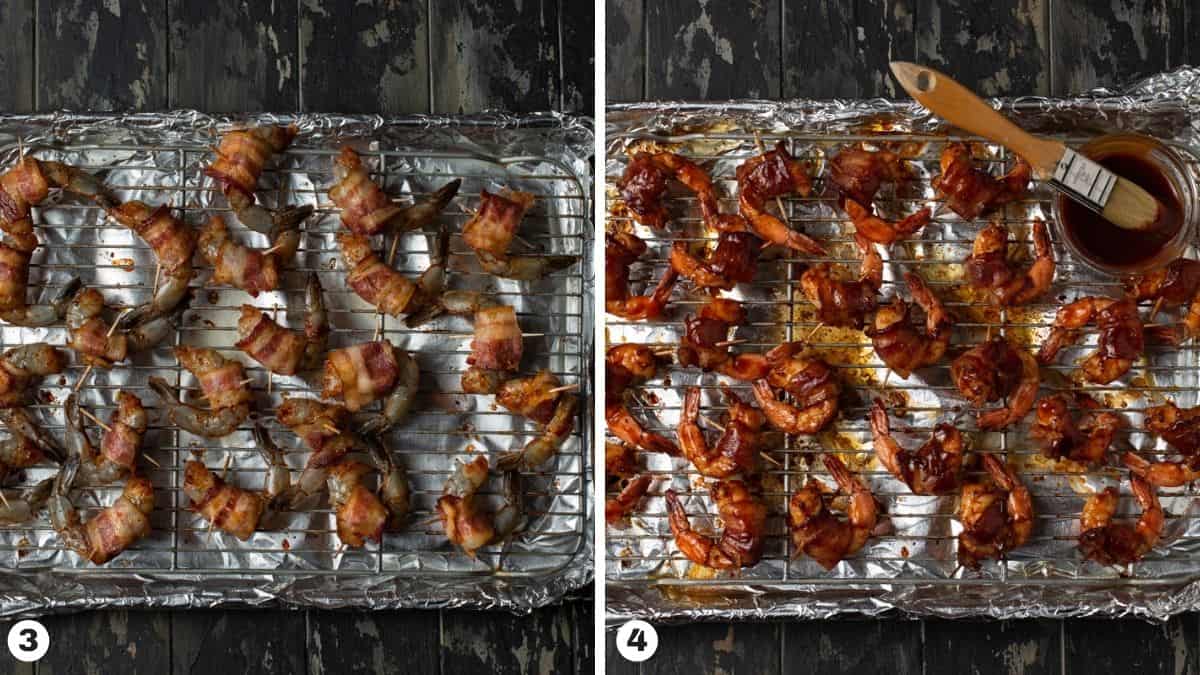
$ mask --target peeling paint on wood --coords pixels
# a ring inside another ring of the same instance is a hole
[[[785,98],[854,98],[884,96],[897,99],[902,93],[887,67],[889,61],[915,59],[914,14],[913,0],[862,0],[852,3],[835,0],[820,0],[809,3],[784,3],[784,70],[783,93]]]
[[[1026,95],[1048,95],[1050,91],[1050,66],[1047,54],[1048,40],[1046,0],[992,0],[986,3],[967,0],[917,0],[915,23],[918,61],[954,74],[955,79],[985,96]]]
[[[1182,65],[1186,59],[1189,38],[1196,44],[1198,36],[1185,31],[1185,7],[1191,0],[1114,0],[1109,3],[1052,2],[1054,32],[1053,77],[1055,95],[1077,94],[1098,86],[1123,85],[1135,79]]]
[[[1013,675],[1029,675],[1060,672],[1062,655],[1061,622],[1049,620],[973,621],[930,620],[925,622],[924,647],[923,651],[925,667],[929,673],[973,673],[981,675],[992,673],[1007,673]]]
[[[448,0],[432,3],[432,81],[434,112],[455,113],[494,108],[503,108],[519,112],[557,108],[560,102],[559,86],[558,3],[551,0]]]
[[[715,0],[681,0],[674,2],[648,2],[646,11],[647,31],[647,95],[651,98],[723,99],[748,97],[777,98],[780,94],[781,47],[779,41],[781,14],[781,3],[762,0],[743,2],[722,2]]]
[[[1195,613],[1174,618],[1165,624],[1154,624],[1138,621],[1115,622],[1096,619],[1086,619],[1067,622],[1065,629],[1065,674],[1093,675],[1096,671],[1097,657],[1103,658],[1103,671],[1115,673],[1157,673],[1194,674],[1200,671],[1200,660],[1197,649],[1197,630],[1199,622]]]
[[[609,102],[624,102],[639,101],[645,99],[645,72],[646,64],[645,43],[644,0],[607,0],[606,5],[606,71],[606,97]]]
[[[807,621],[788,624],[783,627],[783,672],[794,672],[802,668],[817,673],[833,673],[869,675],[882,672],[905,673],[920,672],[922,659],[921,626],[917,621],[893,620],[838,620],[834,621]]]
[[[224,675],[260,673],[288,675],[305,672],[306,628],[305,614],[301,612],[219,611],[200,610],[196,611],[175,611],[170,613],[173,639],[172,646],[172,671],[177,674],[192,673],[199,675]]]
[[[428,113],[430,109],[427,9],[426,0],[367,0],[351,4],[332,0],[300,0],[302,96],[304,110],[331,112],[399,114],[404,113]]]
[[[563,111],[591,114],[593,110],[594,89],[595,19],[593,5],[562,0],[559,9],[561,16],[562,73]]]
[[[74,673],[139,673],[152,674],[168,672],[170,668],[170,625],[167,613],[114,610],[74,615],[45,617],[41,619],[51,637],[51,646],[45,657],[37,665],[38,673],[47,675]]]
[[[412,611],[408,612],[313,612],[309,613],[308,662],[308,675],[339,675],[346,673],[400,674],[405,673],[437,673],[439,668],[439,616],[437,611]]]
[[[104,111],[128,109],[157,110],[167,107],[166,46],[166,5],[161,2],[137,1],[70,0],[62,2],[38,2],[37,33],[38,105],[43,111],[63,108]]]
[[[533,673],[544,675],[573,672],[573,657],[569,647],[574,629],[569,613],[553,607],[536,610],[528,617],[497,613],[462,611],[444,611],[442,618],[442,650],[441,673]]]
[[[737,674],[780,673],[782,624],[763,624],[750,622],[730,624],[710,623],[693,623],[669,626],[656,626],[659,637],[659,648],[653,659],[645,664],[645,672],[660,673],[722,673]],[[788,672],[821,672],[796,663]],[[609,659],[613,658],[611,649]]]
[[[296,2],[190,2],[186,0],[169,0],[171,65],[170,102],[172,107],[195,108],[210,112],[261,111],[295,111],[299,104],[297,41],[298,22]]]
[[[34,0],[9,0],[0,4],[0,25],[4,30],[4,34],[12,38],[0,41],[0,80],[6,84],[0,91],[0,110],[7,112],[31,112],[35,107],[34,96],[34,33],[35,27]]]

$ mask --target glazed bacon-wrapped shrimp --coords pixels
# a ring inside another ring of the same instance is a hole
[[[663,201],[667,191],[667,180],[673,177],[696,195],[702,219],[708,227],[723,231],[744,231],[746,223],[736,215],[720,213],[718,199],[711,178],[705,170],[690,160],[672,152],[637,152],[631,158],[622,178],[617,184],[622,198],[637,222],[658,229],[664,228],[671,217]]]
[[[149,383],[167,410],[167,419],[190,433],[210,438],[223,437],[233,432],[249,415],[252,398],[242,364],[238,361],[227,359],[213,349],[179,346],[174,349],[178,362],[196,377],[202,392],[210,407],[206,409],[184,403],[176,389],[157,376],[150,378]]]
[[[155,501],[153,487],[149,479],[141,476],[133,476],[128,479],[121,495],[115,502],[84,522],[70,500],[69,493],[79,473],[81,458],[76,455],[67,460],[55,480],[48,507],[51,524],[65,546],[96,565],[101,565],[114,558],[149,533],[151,529],[149,517],[153,510]]]
[[[742,214],[758,236],[770,243],[813,255],[825,255],[825,250],[817,242],[805,235],[792,229],[782,220],[766,210],[766,204],[769,200],[795,193],[807,197],[811,192],[811,182],[802,162],[793,158],[788,152],[785,143],[781,140],[774,150],[755,156],[738,167],[736,172],[739,189],[739,206]]]
[[[650,487],[653,481],[652,476],[638,473],[637,450],[634,446],[608,442],[606,447],[605,476],[610,492],[615,492],[615,496],[606,499],[605,508],[606,523],[610,526],[617,527],[635,509]]]
[[[379,258],[366,237],[346,232],[338,233],[336,237],[348,270],[347,283],[360,298],[374,306],[382,313],[395,317],[405,314],[411,314],[433,302],[442,294],[449,251],[449,233],[444,228],[439,234],[435,250],[432,254],[430,267],[423,273],[417,282],[413,282]]]
[[[13,408],[24,405],[28,400],[30,390],[35,383],[46,376],[63,372],[67,365],[67,357],[64,352],[46,343],[32,343],[32,344],[11,348],[0,355],[0,408]]]
[[[497,467],[504,472],[521,467],[532,471],[552,458],[574,429],[578,401],[576,396],[563,390],[558,378],[546,369],[529,378],[515,378],[505,381],[497,393],[496,400],[498,404],[537,423],[540,429],[539,436],[525,445],[521,450],[503,454],[497,462]]]
[[[1126,452],[1122,458],[1123,462],[1134,473],[1155,486],[1164,487],[1180,486],[1200,478],[1200,406],[1186,409],[1179,408],[1172,401],[1161,405],[1149,407],[1144,411],[1144,429],[1148,432],[1159,436],[1181,455],[1180,461],[1163,460],[1152,462],[1132,452]]]
[[[967,278],[973,288],[986,291],[995,305],[1012,306],[1028,303],[1045,293],[1053,281],[1055,266],[1049,237],[1045,223],[1040,219],[1035,219],[1032,228],[1035,256],[1033,263],[1024,274],[1020,274],[1012,267],[1007,258],[1008,242],[1008,229],[1001,224],[992,222],[975,237],[972,254],[963,262]]]
[[[194,274],[192,258],[196,245],[196,234],[193,229],[172,215],[170,208],[165,205],[152,207],[138,200],[109,206],[106,210],[109,216],[134,232],[147,243],[155,255],[161,276],[155,293],[150,302],[136,308],[124,317],[122,325],[134,325],[158,316],[169,314],[186,296],[189,283]]]
[[[1040,384],[1040,369],[1032,353],[1000,336],[995,336],[990,340],[968,350],[953,361],[950,368],[951,377],[960,393],[976,407],[981,407],[987,403],[1007,397],[1007,406],[979,412],[976,422],[981,429],[999,429],[1020,421],[1033,407]]]
[[[327,343],[329,330],[321,285],[318,276],[314,273],[309,275],[306,287],[306,314],[303,333],[293,332],[276,323],[268,314],[251,305],[243,305],[237,326],[239,340],[234,345],[274,374],[291,375],[320,367]]]
[[[1153,485],[1134,476],[1131,480],[1131,491],[1143,511],[1136,524],[1112,523],[1118,504],[1118,491],[1111,487],[1090,496],[1085,503],[1080,517],[1081,529],[1078,546],[1086,559],[1094,560],[1104,565],[1129,565],[1141,559],[1154,548],[1161,536],[1165,518]]]
[[[801,288],[808,300],[816,306],[818,319],[823,323],[831,326],[861,328],[868,313],[877,307],[876,295],[882,284],[883,270],[883,261],[875,245],[863,237],[857,235],[854,240],[863,258],[859,278],[854,281],[842,281],[834,278],[834,268],[828,263],[821,263],[807,269],[801,276]]]
[[[534,200],[534,195],[524,192],[507,190],[498,195],[484,190],[481,194],[480,208],[470,220],[464,225],[462,235],[464,241],[476,254],[479,264],[485,272],[501,277],[519,280],[533,280],[541,278],[552,272],[565,269],[577,261],[574,256],[555,255],[533,256],[511,256],[509,250],[517,228]]]
[[[127,391],[121,391],[117,397],[117,406],[102,437],[99,453],[93,446],[85,428],[82,413],[75,394],[70,395],[64,405],[66,421],[66,439],[68,452],[81,458],[80,470],[84,483],[90,485],[111,483],[128,477],[136,473],[136,463],[142,439],[147,429],[147,413],[139,397]]]
[[[648,451],[665,453],[669,455],[679,455],[680,451],[673,442],[661,435],[646,430],[629,410],[625,402],[627,393],[630,388],[656,376],[660,357],[647,345],[625,344],[609,348],[606,355],[606,387],[605,418],[609,430],[614,436],[631,445]]]
[[[814,478],[790,499],[788,516],[793,544],[797,550],[811,557],[827,570],[832,569],[841,561],[855,554],[865,545],[876,525],[877,509],[874,497],[866,486],[852,474],[835,455],[824,455],[824,464],[836,482],[840,491],[848,495],[850,499],[845,521],[840,518],[828,507],[826,500],[829,490],[822,482]]]
[[[857,148],[848,148],[842,150],[829,160],[830,170],[829,180],[832,185],[845,199],[854,201],[862,205],[868,205],[872,203],[877,192],[883,182],[900,182],[909,179],[909,174],[898,154],[888,151],[873,151]]]
[[[1140,276],[1130,277],[1125,282],[1127,296],[1136,301],[1153,300],[1164,308],[1171,309],[1187,304],[1187,309],[1182,320],[1182,336],[1173,326],[1155,330],[1157,336],[1165,342],[1177,344],[1185,339],[1200,336],[1200,261],[1181,258],[1173,261],[1165,267]]]
[[[255,193],[263,169],[272,156],[287,149],[299,131],[296,126],[269,125],[227,131],[214,151],[216,156],[213,162],[204,169],[204,174],[216,180],[234,212],[242,223],[259,232],[268,233],[274,228],[295,227],[312,213],[312,205],[285,208],[273,212],[256,203]]]
[[[245,291],[253,297],[257,297],[259,293],[276,290],[279,286],[282,265],[288,263],[294,258],[300,242],[300,231],[296,228],[270,233],[271,248],[265,252],[238,243],[234,241],[223,218],[217,215],[212,215],[199,233],[198,245],[201,255],[214,269],[210,284],[215,285],[228,285]]]
[[[857,236],[861,236],[872,242],[886,246],[913,235],[929,223],[932,217],[932,210],[926,207],[898,221],[892,222],[886,221],[858,202],[852,199],[846,199],[843,206],[855,227]]]
[[[278,498],[288,492],[290,476],[283,454],[266,436],[262,428],[255,424],[256,450],[263,456],[268,465],[264,478],[264,485],[262,491],[252,491],[232,485],[213,473],[200,461],[190,459],[185,466],[183,492],[191,501],[191,508],[214,528],[228,533],[245,542],[258,530],[268,508],[273,506]]]
[[[747,321],[746,313],[740,302],[722,298],[711,298],[699,311],[698,315],[687,317],[685,321],[685,334],[678,349],[678,363],[684,367],[696,366],[707,372],[716,372],[741,381],[752,381],[765,376],[770,367],[763,355],[750,353],[732,354],[727,343],[730,329]]]
[[[686,393],[678,427],[679,444],[685,457],[693,464],[701,475],[712,478],[728,478],[738,475],[752,475],[758,473],[761,431],[767,420],[760,411],[746,404],[731,390],[723,387],[722,392],[729,404],[728,418],[721,436],[714,447],[710,448],[699,425],[699,415],[701,392],[698,387],[690,387]]]
[[[150,349],[162,342],[171,333],[176,319],[187,307],[191,298],[189,293],[167,314],[148,318],[126,329],[120,328],[121,322],[113,326],[103,318],[105,303],[102,293],[89,286],[77,292],[67,305],[65,313],[69,337],[68,346],[81,356],[82,361],[87,365],[105,369],[111,368],[113,364],[125,361],[130,354]]]
[[[1041,399],[1037,405],[1035,420],[1028,435],[1041,446],[1043,455],[1055,459],[1067,459],[1088,464],[1102,464],[1118,430],[1124,426],[1124,421],[1120,416],[1110,412],[1098,412],[1101,403],[1086,394],[1079,393],[1073,398],[1083,414],[1077,422],[1071,411],[1071,401],[1064,394],[1058,394]]]
[[[1022,159],[1018,158],[1008,173],[999,179],[976,167],[969,147],[963,143],[949,143],[943,151],[940,160],[941,174],[933,179],[933,185],[939,196],[945,199],[948,206],[964,219],[973,219],[1020,198],[1026,194],[1032,171],[1030,165]]]
[[[1144,350],[1144,329],[1135,304],[1130,300],[1118,300],[1102,297],[1085,297],[1059,308],[1050,332],[1038,353],[1038,361],[1043,364],[1050,364],[1062,347],[1078,338],[1079,329],[1091,322],[1096,323],[1099,333],[1097,349],[1082,362],[1081,368],[1086,379],[1094,384],[1108,384],[1124,375]]]
[[[396,347],[385,339],[330,351],[325,361],[322,394],[323,398],[342,401],[348,410],[355,413],[374,401],[383,399],[383,409],[362,426],[363,433],[379,433],[394,425],[402,422],[408,415],[414,403],[419,383],[419,370],[416,360],[407,352]]]
[[[958,513],[963,529],[958,542],[958,559],[961,564],[974,569],[978,568],[981,560],[1003,558],[1006,553],[1023,545],[1032,532],[1034,513],[1030,493],[1013,468],[1007,466],[994,455],[986,454],[982,460],[991,480],[969,481],[962,488]]]
[[[645,242],[631,233],[621,232],[608,232],[606,236],[605,265],[605,290],[606,312],[633,321],[657,318],[661,315],[666,306],[679,274],[673,267],[668,267],[650,296],[630,296],[629,286],[630,266],[648,250]]]
[[[723,526],[719,538],[702,535],[693,529],[675,490],[667,490],[666,497],[669,513],[669,523],[680,552],[694,563],[715,569],[735,569],[754,566],[761,560],[766,533],[765,529],[768,510],[760,494],[741,480],[722,480],[712,484],[711,494]]]
[[[505,505],[493,514],[481,510],[477,500],[477,493],[487,481],[489,472],[487,457],[479,456],[470,462],[460,463],[457,469],[447,480],[442,495],[437,502],[437,510],[448,539],[459,547],[470,557],[475,557],[477,550],[489,544],[503,541],[520,528],[524,511],[519,474],[514,471],[506,472],[504,482]]]
[[[875,453],[880,462],[889,472],[909,486],[914,494],[925,495],[945,494],[957,488],[961,472],[965,448],[965,442],[961,433],[952,425],[943,423],[936,426],[930,439],[914,451],[903,449],[892,436],[887,411],[882,401],[877,398],[869,416]]]
[[[909,304],[896,297],[891,304],[879,309],[875,316],[872,328],[865,332],[871,339],[877,355],[891,369],[903,378],[907,378],[917,369],[936,364],[944,355],[950,340],[954,319],[944,308],[938,299],[919,276],[913,273],[905,273],[904,277],[908,285],[914,301],[927,313],[923,332],[912,323]]]
[[[716,247],[702,259],[694,256],[685,242],[677,241],[672,245],[669,260],[671,268],[700,288],[732,289],[737,282],[753,282],[762,241],[753,235],[741,232],[723,233],[719,235]]]
[[[358,153],[347,145],[334,160],[334,172],[335,182],[329,189],[330,200],[341,209],[341,222],[351,231],[358,235],[371,236],[388,229],[402,232],[419,229],[434,222],[457,193],[462,179],[454,179],[437,190],[425,201],[409,206],[402,206],[390,198],[377,183],[372,180]]]
[[[765,378],[753,382],[754,395],[763,413],[773,427],[790,434],[815,434],[829,424],[837,415],[841,386],[832,368],[817,356],[806,354],[804,345],[799,342],[787,342],[769,351],[766,358],[771,368]],[[792,395],[793,405],[777,399],[775,388],[781,389]]]

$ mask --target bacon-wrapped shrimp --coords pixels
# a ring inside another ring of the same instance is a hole
[[[136,308],[124,317],[121,325],[133,325],[171,312],[184,298],[194,271],[192,260],[196,245],[196,233],[191,227],[173,216],[169,207],[165,205],[152,207],[138,200],[110,206],[107,210],[109,216],[138,235],[154,252],[161,274],[151,301]]]
[[[852,200],[865,206],[872,203],[877,192],[883,182],[900,182],[909,179],[909,173],[899,156],[895,153],[883,150],[871,151],[859,148],[847,148],[840,151],[829,160],[829,182],[845,199]]]
[[[1012,306],[1025,304],[1044,294],[1053,282],[1055,265],[1048,232],[1044,221],[1035,218],[1032,228],[1035,256],[1032,264],[1022,275],[1008,262],[1008,230],[1003,224],[993,222],[986,227],[975,237],[972,253],[964,262],[967,279],[973,288],[986,291],[993,302],[1002,306]]]
[[[173,330],[176,320],[187,307],[190,301],[189,293],[168,313],[156,316],[150,316],[137,324],[131,325],[118,321],[117,325],[112,325],[103,318],[105,303],[103,295],[95,288],[87,287],[74,294],[66,308],[65,315],[69,336],[68,346],[74,350],[86,365],[107,369],[127,359],[129,355],[152,348],[162,342]]]
[[[757,235],[768,242],[813,255],[825,255],[825,249],[811,238],[790,228],[783,220],[766,210],[766,201],[794,193],[807,197],[811,192],[811,182],[802,162],[792,157],[781,139],[775,149],[753,157],[737,167],[736,173],[739,190],[739,209]]]
[[[1085,559],[1094,560],[1104,565],[1128,565],[1140,560],[1155,547],[1161,536],[1165,519],[1163,511],[1154,488],[1150,483],[1135,477],[1130,480],[1131,490],[1143,512],[1135,524],[1121,523],[1112,523],[1118,504],[1118,491],[1111,487],[1090,496],[1085,503],[1080,518],[1081,530],[1079,538],[1079,547]]]
[[[488,480],[489,465],[486,457],[480,456],[469,462],[460,462],[445,484],[443,494],[437,501],[437,510],[447,537],[450,542],[458,546],[470,557],[475,557],[477,550],[489,544],[502,541],[519,529],[522,525],[524,508],[519,474],[514,471],[506,472],[504,478],[505,505],[493,514],[482,511],[477,502],[477,493]]]
[[[1092,296],[1082,298],[1059,308],[1050,332],[1038,353],[1038,361],[1043,364],[1051,363],[1061,348],[1077,339],[1080,328],[1091,322],[1096,323],[1099,333],[1097,349],[1081,363],[1081,370],[1088,381],[1097,384],[1108,384],[1124,375],[1144,350],[1144,328],[1134,301]]]
[[[751,234],[741,232],[719,233],[716,247],[702,259],[692,254],[687,243],[677,240],[672,246],[669,258],[670,266],[680,275],[692,281],[694,285],[701,288],[732,289],[737,282],[751,282],[755,275],[761,241]]]
[[[719,537],[706,536],[692,529],[687,514],[674,489],[666,492],[670,526],[679,550],[693,563],[716,569],[735,569],[754,566],[761,560],[766,534],[765,529],[768,510],[762,496],[741,480],[720,480],[713,484],[710,492],[723,526]]]
[[[294,507],[307,498],[318,493],[325,488],[328,469],[354,450],[367,448],[367,443],[363,438],[349,429],[351,414],[344,406],[324,403],[316,399],[285,396],[276,411],[276,419],[296,434],[312,451],[298,480],[293,483],[289,492],[289,503]]]
[[[349,411],[356,412],[375,401],[383,399],[383,411],[372,416],[362,427],[363,433],[379,433],[394,425],[402,422],[408,415],[414,403],[418,389],[420,372],[415,358],[407,352],[396,347],[386,340],[380,340],[329,351],[324,366],[322,398],[342,401]]]
[[[650,451],[676,455],[680,454],[678,447],[665,436],[649,431],[632,415],[626,404],[626,395],[630,388],[656,376],[660,359],[648,345],[624,344],[612,347],[607,351],[605,372],[606,382],[605,418],[608,429],[613,435],[630,445]]]
[[[764,355],[752,353],[733,354],[728,343],[730,329],[747,321],[746,313],[740,302],[723,298],[711,298],[695,316],[689,315],[684,321],[685,333],[677,351],[678,363],[683,367],[696,366],[707,372],[715,372],[742,381],[752,381],[765,376],[770,368]]]
[[[964,352],[951,363],[950,374],[959,392],[976,407],[982,407],[986,403],[1008,397],[1007,405],[996,409],[978,411],[977,423],[981,429],[999,429],[1020,421],[1033,407],[1040,384],[1040,370],[1036,360],[1030,352],[1000,336],[995,337]]]
[[[799,491],[793,495],[789,502],[788,518],[793,544],[797,550],[811,557],[827,570],[832,569],[841,561],[857,553],[868,542],[877,520],[877,508],[874,496],[866,486],[848,470],[838,457],[826,454],[823,463],[842,492],[849,496],[849,504],[845,512],[846,520],[839,518],[826,503],[829,490],[822,481],[813,478]]]
[[[268,465],[263,479],[264,483],[262,491],[253,491],[229,484],[211,471],[201,461],[191,460],[186,463],[182,490],[191,502],[191,508],[214,528],[230,534],[242,541],[248,540],[258,529],[269,508],[274,506],[278,498],[288,492],[290,476],[283,454],[270,440],[260,426],[254,425],[255,449],[263,456]]]
[[[874,451],[881,464],[894,476],[908,485],[914,494],[925,495],[945,494],[957,488],[964,458],[965,442],[961,433],[953,425],[942,423],[936,426],[929,440],[914,451],[905,449],[892,437],[887,411],[881,399],[876,398],[870,414],[870,424],[873,436]]]
[[[29,391],[35,382],[46,376],[63,372],[67,365],[67,357],[64,352],[46,343],[34,343],[11,348],[0,355],[0,408],[14,408],[27,403]]]
[[[679,274],[673,267],[668,267],[650,295],[631,295],[629,288],[630,266],[648,250],[645,242],[633,234],[625,232],[608,232],[606,236],[605,263],[605,292],[606,312],[633,321],[655,318],[661,315],[667,304]]]
[[[1032,171],[1030,165],[1019,157],[1007,174],[998,179],[976,167],[969,148],[965,143],[948,143],[940,158],[941,174],[933,179],[933,185],[939,197],[945,198],[947,206],[963,218],[970,220],[985,214],[998,207],[1016,200],[1026,194]]]
[[[96,565],[102,565],[115,557],[149,533],[151,529],[149,517],[154,508],[155,500],[153,485],[147,477],[134,475],[127,480],[121,495],[115,502],[84,522],[70,500],[69,493],[79,473],[82,460],[77,454],[66,461],[55,480],[47,508],[52,526],[66,547]]]
[[[370,242],[365,236],[340,231],[336,236],[343,258],[348,269],[347,284],[360,298],[374,306],[382,313],[395,317],[405,314],[410,314],[435,301],[442,294],[448,257],[449,235],[448,230],[442,229],[439,233],[435,249],[431,254],[431,263],[416,282],[408,278],[383,261],[371,247]]]
[[[306,286],[306,313],[303,333],[291,331],[278,324],[266,313],[250,305],[243,305],[237,327],[239,340],[234,345],[274,374],[290,375],[320,367],[327,345],[329,330],[327,317],[321,285],[317,274],[309,274]]]
[[[462,239],[476,254],[480,267],[486,272],[495,276],[518,280],[536,280],[556,271],[563,270],[575,263],[577,257],[564,255],[512,256],[509,250],[517,228],[535,199],[532,194],[520,191],[506,190],[499,194],[494,194],[484,190],[481,194],[479,208],[471,219],[463,226]]]
[[[255,194],[263,169],[272,156],[287,149],[299,131],[295,125],[265,125],[246,129],[237,129],[226,132],[214,150],[215,158],[204,170],[204,174],[216,180],[231,208],[242,223],[258,232],[269,233],[272,228],[294,228],[312,213],[312,205],[304,205],[271,211],[256,202]]]
[[[876,353],[885,364],[903,378],[909,377],[915,370],[936,364],[944,355],[950,340],[954,319],[929,288],[921,277],[913,273],[904,273],[905,278],[915,303],[926,312],[924,332],[917,328],[912,322],[909,304],[897,298],[890,304],[879,309],[867,334],[871,338]]]
[[[202,256],[214,269],[210,284],[218,286],[227,285],[243,290],[255,298],[259,293],[276,290],[279,286],[282,265],[289,263],[295,256],[300,240],[300,231],[296,228],[269,233],[271,246],[266,252],[239,243],[231,237],[224,219],[218,215],[212,215],[201,229],[198,238],[198,247]]]
[[[436,190],[427,200],[404,207],[389,197],[377,183],[372,180],[358,153],[347,145],[334,160],[334,183],[329,190],[329,198],[341,211],[340,216],[342,224],[355,234],[370,236],[380,233],[386,229],[401,232],[419,229],[434,222],[457,193],[461,184],[461,179],[454,179]]]
[[[117,397],[117,406],[102,437],[99,451],[94,447],[86,430],[81,409],[75,394],[70,395],[64,403],[66,426],[65,434],[68,452],[81,458],[80,470],[84,483],[89,485],[110,483],[124,479],[135,473],[141,442],[147,428],[147,413],[139,397],[127,391],[120,391]]]
[[[184,403],[176,389],[157,376],[149,378],[149,386],[159,397],[170,421],[190,433],[210,438],[222,437],[231,433],[249,416],[252,395],[241,363],[224,357],[214,349],[179,346],[174,349],[178,362],[196,377],[202,392],[210,407],[206,409]]]
[[[510,379],[504,382],[497,393],[496,400],[498,404],[537,423],[540,429],[538,437],[526,444],[521,450],[504,454],[497,460],[497,468],[504,472],[520,467],[531,471],[552,458],[574,429],[578,400],[576,396],[562,390],[559,379],[546,369],[532,377]]]
[[[991,480],[972,481],[964,484],[961,492],[958,515],[963,527],[958,539],[958,559],[961,564],[974,569],[985,559],[999,559],[1025,543],[1032,532],[1034,515],[1032,500],[1029,491],[1013,468],[1007,466],[994,455],[986,454],[982,460]]]
[[[697,387],[689,387],[686,392],[677,432],[682,453],[696,468],[701,475],[712,478],[724,479],[739,475],[752,475],[757,473],[759,465],[760,435],[766,420],[763,413],[743,402],[731,389],[723,388],[722,392],[729,404],[728,416],[721,437],[711,449],[699,424],[701,390]]]
[[[1075,394],[1075,402],[1084,414],[1077,423],[1070,410],[1071,402],[1066,395],[1058,394],[1041,399],[1037,405],[1035,418],[1028,435],[1040,445],[1043,455],[1055,459],[1064,458],[1089,464],[1101,464],[1118,430],[1124,426],[1124,421],[1119,415],[1109,412],[1098,412],[1099,402],[1084,393]]]
[[[1123,462],[1134,473],[1154,485],[1161,487],[1176,487],[1200,478],[1200,406],[1183,409],[1170,402],[1145,408],[1143,425],[1145,430],[1160,437],[1181,456],[1179,460],[1163,460],[1152,462],[1132,452],[1126,452],[1122,457]]]
[[[635,509],[653,482],[652,476],[638,473],[637,450],[634,446],[609,442],[606,446],[605,477],[610,491],[614,496],[607,498],[605,504],[605,513],[606,523],[610,526],[619,527],[629,513]]]
[[[872,242],[887,246],[897,241],[913,235],[929,223],[932,217],[932,210],[926,207],[896,222],[889,222],[874,214],[872,210],[852,199],[845,199],[843,206],[855,227],[856,234]]]
[[[877,307],[876,296],[883,280],[883,261],[875,245],[862,236],[855,236],[855,243],[863,257],[859,277],[854,281],[844,281],[834,278],[833,267],[828,263],[820,263],[809,268],[800,276],[801,289],[810,302],[816,307],[818,320],[830,326],[861,328],[868,313]]]
[[[1182,319],[1182,336],[1173,325],[1155,329],[1158,337],[1168,343],[1177,344],[1185,339],[1200,336],[1200,261],[1180,257],[1164,267],[1140,276],[1129,277],[1125,281],[1127,296],[1136,301],[1154,300],[1164,308],[1171,309],[1187,304],[1187,308]]]
[[[461,385],[464,392],[475,394],[495,394],[502,384],[518,371],[523,352],[523,336],[515,309],[509,306],[488,301],[476,303],[474,314],[474,335],[471,345],[471,354],[467,357],[468,368],[461,377]]]
[[[52,476],[18,491],[9,491],[0,502],[0,525],[17,525],[27,523],[35,519],[40,512],[47,504],[53,491],[56,476]]]
[[[0,408],[0,420],[10,433],[10,437],[0,442],[0,482],[4,481],[15,470],[29,468],[49,459],[60,464],[67,455],[57,438],[45,431],[30,415],[25,408]]]
[[[690,160],[672,152],[637,152],[631,158],[622,177],[617,186],[626,205],[639,223],[658,229],[664,228],[671,217],[663,202],[667,189],[667,180],[673,177],[696,195],[703,221],[710,227],[724,231],[745,231],[746,223],[736,215],[720,214],[718,199],[711,178],[705,170]]]
[[[769,351],[766,358],[771,367],[765,378],[753,382],[754,395],[764,415],[772,426],[787,434],[815,434],[829,424],[837,415],[841,385],[831,367],[816,355],[806,354],[804,345],[799,342],[787,342]],[[778,399],[775,391],[777,387],[791,394],[794,404],[786,403]]]

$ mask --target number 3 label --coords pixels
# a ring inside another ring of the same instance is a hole
[[[649,623],[638,620],[633,620],[622,625],[618,630],[616,638],[616,646],[622,657],[631,662],[643,662],[649,659],[655,654],[658,644],[658,637],[655,628]]]
[[[44,657],[48,650],[50,642],[48,631],[43,624],[34,620],[22,620],[12,625],[7,636],[7,642],[10,653],[19,661],[26,662],[35,662]]]

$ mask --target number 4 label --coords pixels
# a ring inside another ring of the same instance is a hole
[[[7,642],[10,652],[18,661],[27,662],[35,662],[44,657],[48,650],[50,644],[50,640],[48,632],[44,625],[34,620],[21,620],[12,625],[8,633]]]
[[[617,648],[622,657],[631,662],[643,662],[649,659],[655,654],[658,644],[658,636],[654,627],[649,623],[639,620],[633,620],[624,624],[618,629],[616,639]]]

